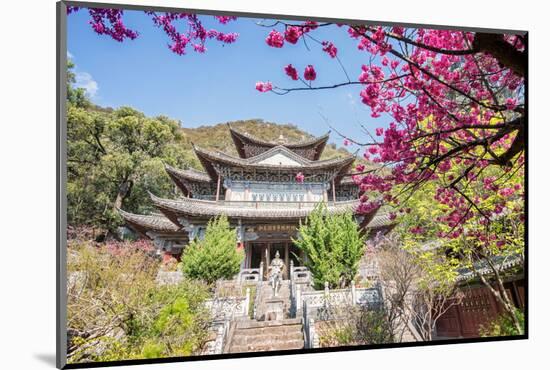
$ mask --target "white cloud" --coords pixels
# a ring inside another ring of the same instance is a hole
[[[72,53],[71,54],[69,50],[67,50],[67,58],[72,60],[74,59],[74,55]]]
[[[349,92],[347,94],[348,103],[353,106],[355,106],[357,105],[357,101],[355,97]]]
[[[95,97],[99,88],[97,83],[89,73],[85,72],[77,72],[75,75],[75,87],[79,87],[85,89],[91,98]]]

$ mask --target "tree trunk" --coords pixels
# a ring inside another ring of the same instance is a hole
[[[516,309],[515,307],[506,293],[502,279],[500,275],[490,261],[489,263],[494,273],[494,278],[497,285],[498,290],[480,273],[476,269],[475,271],[482,283],[486,286],[496,299],[503,307],[506,313],[511,318],[518,333],[523,334],[525,329],[522,327],[516,314]]]
[[[116,211],[116,210],[121,208],[123,202],[126,198],[126,197],[130,195],[133,185],[133,181],[131,180],[124,180],[119,186],[116,198],[113,206],[113,210]]]
[[[474,39],[473,44],[474,50],[491,54],[504,67],[509,68],[521,77],[525,76],[527,68],[527,56],[526,52],[519,51],[512,45],[504,40],[501,34],[496,34],[477,32]]]
[[[113,212],[117,212],[118,209],[121,209],[123,201],[130,195],[133,185],[133,181],[126,179],[119,185],[117,194],[112,208]],[[120,239],[115,230],[108,229],[104,236],[104,239],[111,237],[115,238],[116,240]]]

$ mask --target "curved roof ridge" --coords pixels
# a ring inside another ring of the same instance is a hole
[[[324,134],[320,136],[316,137],[312,136],[311,138],[291,143],[284,143],[282,144],[276,141],[271,141],[258,138],[248,133],[235,128],[228,123],[229,128],[231,132],[248,140],[257,144],[267,146],[273,146],[282,145],[282,146],[295,148],[296,147],[304,147],[314,145],[324,141],[328,140],[329,136],[331,132],[330,130]]]
[[[263,164],[253,163],[252,160],[256,157],[244,158],[237,157],[221,152],[204,149],[198,146],[194,146],[195,153],[200,157],[198,158],[205,157],[205,159],[227,161],[234,165],[253,166],[272,168],[297,169],[302,167],[299,166],[292,166]],[[337,157],[320,161],[314,161],[308,160],[309,162],[306,167],[314,168],[327,167],[333,165],[352,163],[356,159],[355,155],[350,154],[349,156],[343,157]]]
[[[278,145],[264,152],[251,157],[245,159],[251,164],[257,163],[270,157],[271,155],[282,152],[291,159],[303,165],[308,165],[313,162],[307,158],[301,156],[297,154],[283,145]]]

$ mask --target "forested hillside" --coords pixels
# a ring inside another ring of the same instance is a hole
[[[229,122],[231,126],[241,131],[261,139],[271,141],[277,141],[281,135],[286,142],[291,143],[302,141],[314,137],[308,133],[291,124],[278,124],[264,121],[260,119],[252,119]],[[226,123],[215,124],[217,125],[202,126],[195,128],[187,128],[183,127],[182,130],[188,140],[202,147],[214,150],[219,150],[232,155],[237,155],[235,148],[230,136],[228,127]],[[342,148],[337,149],[334,144],[328,144],[325,149],[321,159],[323,159],[350,154],[346,149]]]

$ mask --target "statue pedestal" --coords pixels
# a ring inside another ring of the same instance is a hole
[[[283,320],[284,316],[283,309],[284,305],[284,301],[276,296],[265,301],[266,305],[265,318],[266,321],[275,321]]]

